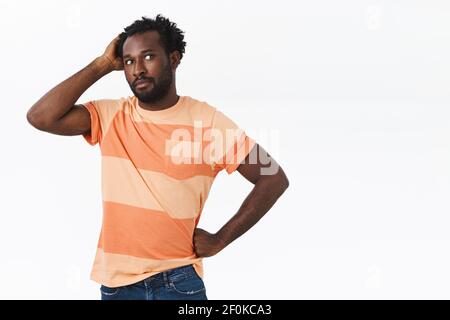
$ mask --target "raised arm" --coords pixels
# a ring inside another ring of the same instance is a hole
[[[80,105],[75,104],[81,95],[92,85],[101,78],[114,70],[123,70],[123,64],[121,58],[116,56],[117,37],[107,47],[104,53],[100,56],[94,59],[91,63],[81,70],[59,84],[48,92],[35,103],[27,112],[27,120],[31,125],[40,130],[55,134],[64,135],[78,135],[90,131],[90,116],[88,111]]]

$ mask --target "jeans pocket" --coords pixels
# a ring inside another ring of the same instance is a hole
[[[120,289],[116,287],[117,288],[112,288],[102,285],[101,284],[100,290],[103,295],[108,296],[112,296],[118,294],[118,293]]]
[[[178,280],[172,281],[170,283],[170,288],[174,291],[180,294],[187,295],[193,295],[205,291],[205,287],[203,281],[198,275],[194,274],[186,277],[177,281]]]

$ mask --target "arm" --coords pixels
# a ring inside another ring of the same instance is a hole
[[[283,170],[269,154],[260,146],[257,143],[244,161],[237,169],[246,179],[254,184],[254,187],[246,198],[236,214],[216,233],[212,234],[200,228],[196,228],[194,232],[194,245],[197,256],[202,257],[208,257],[216,254],[255,225],[270,209],[285,190],[287,189],[289,182]],[[252,164],[249,159],[257,159],[257,162]]]
[[[121,59],[116,56],[115,48],[117,45],[117,37],[108,46],[103,55],[95,59],[87,66],[59,84],[48,92],[30,108],[27,114],[27,120],[31,125],[40,130],[62,135],[73,135],[82,134],[90,130],[90,116],[88,111],[80,105],[74,105],[80,96],[93,84],[102,77],[114,70],[121,70],[123,66]]]

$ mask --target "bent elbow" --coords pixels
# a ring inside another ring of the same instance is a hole
[[[281,193],[284,193],[289,186],[289,181],[285,175],[281,180],[279,184],[281,189]]]
[[[278,177],[278,182],[281,187],[283,192],[289,187],[289,181],[283,169],[280,167],[277,175]]]
[[[36,117],[31,109],[27,112],[26,117],[26,118],[29,124],[38,129],[43,126],[42,125],[41,121]]]
[[[285,177],[283,185],[285,191],[289,186],[289,181],[287,177],[285,175]]]
[[[26,115],[26,118],[29,124],[33,126],[35,128],[42,131],[46,131],[46,128],[48,128],[48,126],[44,120],[40,117],[36,116],[32,110],[29,110]]]

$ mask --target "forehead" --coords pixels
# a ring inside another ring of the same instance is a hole
[[[158,51],[162,50],[162,48],[159,41],[160,39],[159,33],[156,31],[149,31],[142,33],[133,35],[127,38],[123,46],[123,55],[132,55],[139,54],[143,50],[152,49]]]

